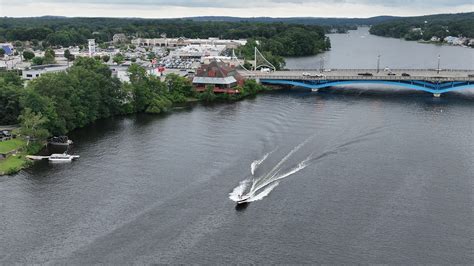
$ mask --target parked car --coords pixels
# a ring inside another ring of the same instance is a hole
[[[371,73],[365,72],[367,73],[358,73],[359,76],[373,76],[373,74]]]
[[[401,76],[408,77],[411,75],[407,73],[402,73]]]
[[[302,76],[309,77],[311,74],[307,72],[304,72],[303,71]]]
[[[11,131],[7,130],[4,130],[0,131],[0,141],[4,141],[9,140],[12,138],[14,138],[17,136],[13,136],[11,133]]]
[[[470,78],[474,78],[474,74],[468,74],[469,79]]]

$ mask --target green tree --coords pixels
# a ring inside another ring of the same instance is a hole
[[[27,61],[28,61],[34,58],[35,56],[34,52],[33,52],[29,50],[25,50],[23,53],[23,58]]]
[[[172,92],[178,92],[178,93],[188,97],[194,95],[194,90],[192,84],[189,79],[180,76],[176,74],[168,74],[165,79],[165,83],[167,84],[171,91]]]
[[[153,52],[151,52],[147,54],[147,58],[148,60],[152,60],[152,59],[156,58],[156,54]]]
[[[106,63],[110,61],[110,56],[108,55],[103,55],[101,59]]]
[[[213,102],[216,98],[216,96],[214,92],[213,93],[214,87],[212,85],[208,85],[207,87],[206,85],[206,90],[203,92],[199,94],[199,99],[206,102]]]
[[[3,58],[4,57],[6,53],[4,49],[2,48],[0,48],[0,58]]]
[[[32,64],[35,65],[43,65],[44,63],[44,57],[34,57],[32,60]]]
[[[18,116],[21,112],[20,103],[20,96],[22,89],[22,81],[18,76],[11,72],[5,72],[0,74],[0,124],[16,124]]]
[[[66,49],[64,52],[64,56],[67,60],[68,61],[74,61],[75,57],[73,54],[72,55],[69,49]]]
[[[26,108],[19,117],[19,119],[21,122],[21,126],[20,131],[22,135],[27,136],[35,140],[41,140],[45,139],[49,136],[49,132],[42,126],[49,120],[40,113],[34,113],[30,108]],[[28,143],[29,145],[29,140]]]
[[[123,63],[125,59],[123,55],[121,53],[117,53],[113,58],[113,62],[118,63],[116,64],[121,64]]]
[[[55,52],[51,48],[47,48],[49,49],[46,49],[43,59],[43,64],[54,64],[56,63],[55,58]]]

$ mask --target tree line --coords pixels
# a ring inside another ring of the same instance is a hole
[[[375,35],[387,37],[402,38],[409,40],[429,40],[435,36],[442,39],[448,36],[461,36],[469,38],[474,38],[474,12],[469,13],[444,15],[437,15],[409,18],[401,20],[396,20],[375,25],[370,28],[370,33]],[[421,30],[412,30],[416,28]]]
[[[238,95],[215,95],[212,90],[201,94],[196,93],[189,79],[173,74],[167,75],[163,82],[159,77],[151,75],[141,66],[134,64],[129,68],[130,82],[122,82],[112,75],[111,71],[100,59],[79,57],[76,60],[74,65],[64,72],[52,73],[45,74],[31,81],[24,87],[23,82],[15,72],[0,72],[0,124],[15,124],[20,123],[27,134],[39,139],[52,135],[61,135],[77,128],[83,127],[99,119],[117,115],[128,114],[142,112],[155,114],[168,111],[173,105],[183,103],[192,98],[204,101],[227,100],[235,100],[255,94],[264,88],[250,80],[246,81],[243,87],[238,88],[242,93]]]
[[[33,45],[41,43],[42,47],[82,45],[87,44],[87,39],[94,38],[98,44],[110,41],[115,33],[123,33],[130,37],[156,38],[161,36],[174,37],[201,38],[217,37],[223,39],[249,39],[262,40],[264,48],[268,49],[274,54],[280,56],[293,56],[312,55],[329,48],[328,41],[325,36],[327,29],[320,26],[282,23],[246,22],[198,21],[194,21],[190,19],[136,19],[114,18],[76,18],[54,17],[24,18],[13,18],[5,17],[0,19],[0,41],[31,41]]]

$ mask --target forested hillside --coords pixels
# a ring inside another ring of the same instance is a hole
[[[434,36],[442,39],[448,36],[461,36],[470,38],[474,38],[474,12],[469,13],[453,14],[434,15],[408,18],[395,20],[371,26],[370,33],[375,35],[389,37],[400,38],[404,38],[408,40],[429,40]]]

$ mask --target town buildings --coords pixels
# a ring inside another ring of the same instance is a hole
[[[190,39],[182,37],[178,38],[137,38],[132,40],[131,43],[137,46],[158,46],[162,47],[171,48],[182,47],[190,45],[208,45],[217,46],[222,45],[229,49],[234,49],[238,47],[247,43],[247,40],[226,40],[217,38],[199,39]]]

